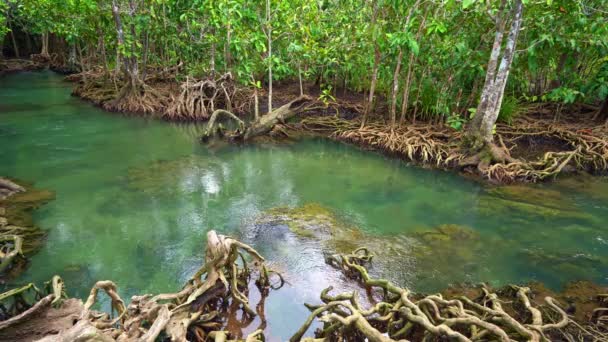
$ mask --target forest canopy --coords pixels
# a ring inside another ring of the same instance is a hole
[[[272,77],[277,80],[302,78],[315,81],[329,91],[345,87],[362,92],[369,91],[376,76],[375,92],[383,95],[401,119],[410,114],[408,107],[416,103],[419,117],[465,115],[475,104],[483,86],[484,77],[494,38],[496,16],[501,14],[501,1],[457,0],[428,1],[415,0],[275,1],[213,0],[180,1],[176,0],[3,0],[0,4],[0,35],[4,36],[3,54],[15,56],[27,48],[18,45],[38,46],[48,54],[48,35],[62,39],[82,69],[94,63],[104,63],[109,70],[116,66],[118,57],[134,58],[144,65],[172,66],[182,63],[184,71],[179,76],[202,76],[210,73],[231,71],[242,84],[268,82],[268,66],[272,64]],[[518,101],[597,102],[608,97],[608,7],[603,0],[529,0],[524,2],[523,20],[504,100],[507,106],[500,119],[509,120],[509,111]],[[122,14],[124,44],[120,44],[112,9],[115,5]],[[17,31],[28,38],[13,39]],[[394,74],[398,74],[399,85],[394,86]],[[395,104],[391,104],[391,93],[396,93]]]

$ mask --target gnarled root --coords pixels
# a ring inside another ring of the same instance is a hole
[[[108,101],[102,104],[104,109],[111,111],[138,113],[145,113],[149,114],[162,112],[169,104],[169,97],[158,90],[148,85],[144,82],[140,80],[134,80],[125,83],[114,100]]]
[[[369,275],[364,264],[372,260],[372,256],[367,249],[361,248],[348,255],[334,255],[327,258],[327,262],[343,271],[348,276],[361,282],[370,294],[381,297],[372,307],[366,308],[361,305],[357,292],[340,294],[336,296],[329,295],[331,287],[323,291],[321,295],[322,305],[309,307],[313,311],[309,318],[289,341],[294,342],[300,340],[315,318],[324,323],[324,327],[316,332],[317,337],[332,340],[340,337],[348,339],[365,339],[376,342],[403,340],[441,340],[445,338],[457,341],[474,341],[491,340],[510,341],[514,340],[545,341],[550,338],[548,334],[565,327],[570,321],[567,315],[550,296],[545,299],[544,309],[559,316],[556,322],[547,322],[548,315],[532,305],[529,298],[530,290],[525,287],[513,287],[513,300],[524,309],[521,314],[511,314],[516,305],[508,309],[503,308],[503,304],[498,295],[483,287],[481,297],[475,301],[463,296],[457,299],[446,299],[438,294],[421,297],[414,296],[409,290],[400,287],[387,280],[374,278]]]
[[[437,167],[451,167],[456,165],[465,157],[459,150],[458,146],[459,133],[442,126],[437,126],[425,124],[409,124],[405,126],[391,127],[383,123],[371,122],[362,127],[358,120],[346,120],[335,117],[312,117],[302,120],[302,125],[306,130],[328,132],[333,139],[349,142],[358,145],[375,149],[404,157],[412,161],[435,165]]]
[[[116,286],[112,281],[100,281],[96,283],[82,308],[78,323],[60,333],[54,340],[67,341],[79,335],[83,341],[155,341],[161,334],[168,337],[172,341],[206,341],[208,337],[218,338],[225,337],[230,333],[224,332],[226,311],[230,306],[243,311],[242,318],[251,322],[258,313],[251,306],[247,295],[251,279],[257,274],[256,282],[263,299],[272,287],[268,276],[273,273],[265,268],[263,258],[251,247],[234,239],[209,231],[207,237],[205,263],[185,285],[180,292],[166,294],[134,296],[127,307],[119,295]],[[106,313],[91,310],[101,290],[110,297],[112,312]],[[47,308],[58,296],[53,294],[39,300],[31,309],[37,311]],[[258,341],[263,332],[259,329],[247,337],[247,341]],[[23,319],[16,316],[8,320],[16,320],[11,325],[20,323]],[[53,286],[55,293],[63,291],[61,287]],[[25,289],[20,289],[18,294],[35,287],[31,285]],[[245,254],[249,255],[251,262],[245,261]],[[2,327],[4,322],[0,322],[0,335]],[[262,326],[266,324],[262,316]]]
[[[13,181],[0,177],[0,277],[12,277],[18,274],[26,266],[27,262],[25,255],[35,252],[40,246],[46,234],[37,227],[31,225],[29,217],[30,215],[29,210],[37,206],[42,202],[48,199],[49,192],[32,190],[28,190]],[[19,194],[28,191],[30,192],[25,194],[27,200],[20,199]]]
[[[0,177],[0,200],[4,199],[16,193],[23,192],[25,191],[25,188],[8,179]]]
[[[185,120],[189,121],[207,119],[211,116],[213,112],[219,109],[224,109],[229,112],[242,113],[250,102],[244,89],[237,88],[233,77],[231,73],[226,73],[216,79],[195,80],[188,77],[180,86],[181,91],[177,97],[173,97],[169,106],[162,117],[169,120]]]
[[[249,140],[258,136],[261,136],[269,132],[278,124],[282,123],[300,113],[309,109],[314,100],[310,96],[303,95],[276,109],[271,112],[261,116],[247,125],[235,115],[230,112],[223,110],[216,110],[212,115],[206,130],[201,139],[204,141],[215,136],[226,136],[232,140]],[[217,123],[217,118],[222,115],[226,116],[236,122],[237,128],[230,132],[224,133],[224,128]]]

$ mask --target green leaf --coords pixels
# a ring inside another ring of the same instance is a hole
[[[465,9],[466,9],[471,6],[471,5],[475,3],[476,0],[463,0],[462,4],[462,8]]]

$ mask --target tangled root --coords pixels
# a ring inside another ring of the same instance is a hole
[[[532,137],[557,139],[570,149],[563,151],[548,151],[536,160],[528,161],[517,161],[501,164],[495,164],[484,170],[484,174],[487,178],[496,180],[500,182],[521,181],[528,181],[533,182],[557,175],[568,167],[580,170],[585,170],[596,173],[608,171],[608,130],[604,127],[591,127],[569,123],[568,125],[540,120],[528,120],[520,119],[512,126],[498,126],[497,134],[505,149],[514,150],[521,139]]]
[[[110,111],[151,114],[161,112],[168,106],[169,100],[169,96],[141,81],[127,82],[122,88],[115,99],[107,102],[103,103],[102,107],[106,110]]]
[[[438,167],[454,167],[465,156],[459,150],[458,138],[461,134],[442,126],[438,126],[419,124],[414,124],[392,128],[382,123],[370,123],[362,128],[359,121],[355,120],[350,121],[337,118],[338,117],[309,117],[302,121],[303,127],[308,130],[329,132],[332,138],[406,157],[410,160],[434,165]]]
[[[20,193],[29,191],[12,181],[4,178],[0,178],[0,277],[11,276],[17,275],[23,269],[26,264],[26,255],[37,251],[45,237],[45,233],[37,227],[21,222],[19,215],[30,215],[21,213],[29,208],[17,208],[17,206],[11,203],[10,197]],[[29,207],[38,205],[38,203],[31,203],[20,207]],[[42,202],[46,198],[40,198]]]
[[[478,172],[485,178],[496,183],[525,182],[537,182],[557,175],[567,170],[584,170],[592,172],[605,172],[608,168],[608,131],[603,127],[589,127],[582,125],[550,123],[544,120],[526,120],[520,119],[513,126],[499,125],[495,137],[498,142],[489,149],[487,158],[477,155],[472,158]],[[405,157],[410,160],[443,168],[454,168],[470,164],[471,158],[461,149],[463,134],[447,127],[421,124],[410,124],[393,128],[383,123],[370,123],[363,127],[355,120],[350,121],[328,116],[324,117],[308,117],[302,121],[302,127],[310,131],[320,131],[335,139],[352,143],[360,146],[372,148]],[[518,147],[520,140],[525,138],[550,139],[560,141],[565,148],[561,147],[556,151],[545,152],[542,156],[529,160],[512,158],[510,152]]]
[[[330,296],[331,286],[321,293],[322,306],[308,306],[312,313],[303,325],[289,341],[299,341],[316,317],[324,325],[316,333],[317,338],[328,340],[367,340],[371,341],[422,340],[427,341],[448,339],[459,341],[480,341],[491,340],[510,341],[514,340],[545,341],[557,330],[562,329],[570,323],[569,317],[553,298],[545,297],[543,307],[535,307],[530,302],[530,288],[512,286],[510,295],[513,302],[508,304],[500,299],[497,294],[484,287],[480,297],[474,301],[464,296],[457,299],[446,299],[438,294],[415,298],[409,290],[400,287],[385,279],[374,278],[369,275],[364,265],[372,260],[372,255],[366,248],[359,248],[350,254],[329,256],[326,262],[340,269],[349,277],[360,281],[366,288],[368,293],[381,298],[368,308],[363,307],[356,292],[340,294],[336,296]]]
[[[234,79],[231,73],[226,73],[216,79],[212,79],[196,80],[189,77],[181,85],[181,93],[176,97],[172,97],[171,102],[163,116],[164,119],[177,121],[186,120],[190,121],[195,120],[208,119],[213,112],[218,109],[224,109],[229,112],[240,113],[244,112],[246,107],[250,102],[243,90],[236,87]]]
[[[258,305],[254,310],[248,298],[249,285],[253,278],[261,294],[261,302],[268,294],[270,289],[278,289],[284,284],[281,276],[265,267],[263,258],[253,248],[234,239],[210,231],[207,235],[207,245],[205,263],[192,277],[179,292],[166,294],[133,296],[128,307],[119,295],[116,286],[112,281],[100,281],[95,284],[82,308],[78,321],[69,328],[52,337],[52,341],[65,341],[72,340],[77,336],[87,335],[89,340],[108,341],[155,341],[161,334],[173,341],[205,341],[209,338],[224,340],[231,333],[224,330],[226,326],[225,318],[229,310],[242,310],[242,321],[249,325],[259,313],[262,322],[259,328],[247,337],[247,341],[258,341],[263,338],[262,332],[266,324],[263,313],[257,311],[264,305]],[[100,292],[104,293],[111,299],[111,313],[99,312],[92,309]],[[60,297],[56,294],[44,298],[37,296],[38,301],[31,307],[38,311],[55,302]],[[6,314],[13,317],[8,320],[0,323],[0,331],[5,323],[13,325],[23,321],[22,314],[15,316],[10,311]],[[272,284],[270,278],[275,273],[279,279],[279,284]],[[15,290],[19,293],[36,287],[30,284],[27,288]],[[0,300],[14,294],[6,293],[0,296]],[[245,253],[253,260],[248,263],[245,259]]]

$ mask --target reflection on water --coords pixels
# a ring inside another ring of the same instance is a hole
[[[114,279],[125,297],[138,293],[165,292],[178,289],[202,262],[205,232],[212,228],[253,243],[275,268],[285,271],[289,285],[270,296],[265,304],[272,337],[285,340],[308,313],[302,302],[315,302],[321,289],[332,283],[347,288],[351,285],[323,262],[323,253],[360,244],[368,245],[384,258],[375,264],[372,271],[420,291],[435,291],[452,283],[488,281],[497,284],[540,280],[555,288],[573,279],[587,279],[606,284],[608,264],[608,232],[603,224],[608,218],[608,182],[604,179],[577,179],[531,187],[485,188],[450,173],[423,170],[333,142],[310,140],[287,146],[203,146],[197,143],[200,127],[165,123],[105,113],[69,96],[69,86],[51,73],[13,75],[0,80],[0,174],[35,181],[38,187],[55,190],[58,198],[36,213],[37,223],[50,230],[47,245],[33,258],[31,268],[16,282],[43,281],[58,273],[65,278],[70,294],[84,297],[96,279]],[[297,208],[315,203],[333,224],[343,228],[342,234],[313,238],[294,233],[286,222],[265,220],[275,207]]]

